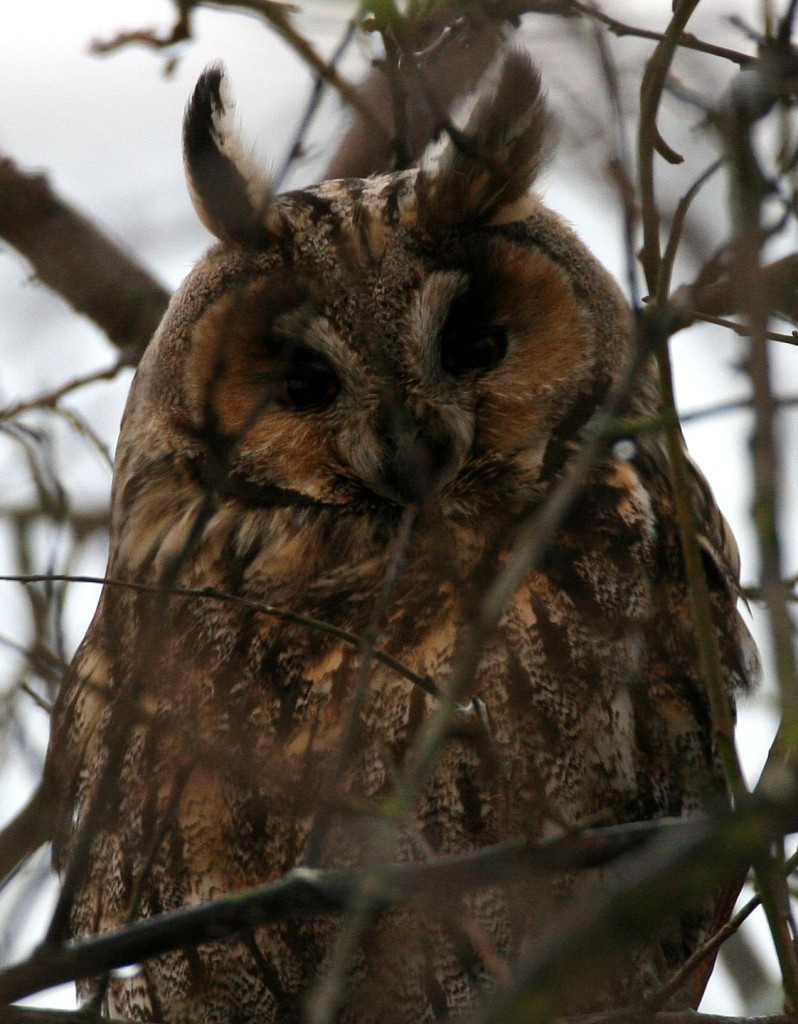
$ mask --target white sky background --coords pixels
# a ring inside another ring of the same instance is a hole
[[[78,0],[40,4],[5,0],[0,19],[0,150],[26,169],[46,169],[56,190],[135,253],[169,287],[176,286],[211,239],[194,217],[183,183],[179,135],[183,107],[204,64],[222,57],[228,66],[243,122],[258,152],[278,166],[312,87],[310,77],[297,59],[256,21],[229,13],[205,12],[196,19],[196,41],[184,45],[175,75],[164,78],[162,54],[131,47],[107,57],[90,56],[87,43],[126,28],[171,26],[172,9],[164,0]],[[526,20],[524,34],[542,67],[552,104],[560,119],[561,148],[542,180],[549,205],[564,214],[615,274],[625,281],[619,210],[602,170],[610,141],[603,89],[586,87],[594,52],[573,24],[539,17]],[[23,259],[0,243],[0,406],[23,399],[115,361],[115,354],[103,335],[34,282]],[[744,458],[749,419],[738,414],[709,419],[685,429],[691,452],[706,473],[741,543],[745,582],[756,578],[748,515],[748,472]],[[673,343],[680,405],[686,411],[746,394],[745,379],[734,369],[744,346],[724,331],[710,329],[685,331]],[[53,460],[78,507],[106,503],[111,474],[95,451],[61,423],[47,419],[54,436]],[[659,168],[676,198],[714,155],[708,135],[695,129],[699,115],[666,98],[662,123],[669,142],[688,156],[686,168]],[[767,685],[755,700],[743,702],[738,740],[749,777],[755,781],[775,728]],[[46,904],[20,908],[0,898],[0,964],[22,954],[40,935],[48,916]],[[93,386],[65,403],[81,411],[112,448],[129,380],[126,374],[117,383]],[[757,4],[717,0],[702,4],[691,28],[702,37],[746,50],[747,41],[722,18],[734,10],[759,25]],[[0,750],[0,823],[11,817],[37,782],[37,757],[5,757]],[[315,1],[298,22],[327,54],[336,44],[351,6]],[[23,505],[32,493],[16,447],[0,433],[0,507]],[[676,70],[695,88],[714,96],[735,67],[703,59],[680,61]],[[336,101],[331,97],[310,138],[319,140],[315,163],[297,169],[292,184],[308,183],[323,162],[325,137],[335,136],[344,120]],[[695,205],[713,243],[725,234],[724,184],[718,176]],[[606,5],[621,18],[661,29],[670,15],[670,0]],[[0,636],[26,642],[20,633],[24,598],[14,586],[0,583]],[[68,607],[69,647],[73,649],[88,624],[98,593],[87,586]],[[652,44],[624,38],[611,44],[621,69],[636,75]],[[778,351],[778,380],[784,393],[798,393],[798,352],[783,345]],[[713,983],[703,1009],[734,1014],[742,1009],[723,979]],[[789,573],[795,571],[798,554],[794,473],[785,518]],[[795,416],[785,422],[785,467],[793,466],[798,438]],[[91,549],[74,571],[102,575],[105,552]],[[39,754],[46,744],[46,715],[32,708],[31,716]],[[0,573],[17,569],[8,538],[0,531]],[[62,989],[35,1002],[72,1006],[70,991]],[[342,68],[354,75],[363,65],[363,51],[355,48]],[[0,642],[0,687],[14,656]],[[52,538],[42,536],[42,570],[46,571]],[[763,947],[768,945],[761,925],[755,925]],[[798,249],[795,237],[785,241],[785,249]]]

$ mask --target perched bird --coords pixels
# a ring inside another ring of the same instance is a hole
[[[507,54],[494,90],[477,102],[466,128],[419,168],[277,194],[237,143],[223,70],[213,66],[200,79],[185,118],[187,179],[200,217],[219,239],[180,287],[135,377],[121,429],[113,488],[109,581],[57,702],[47,772],[60,791],[62,824],[55,854],[72,902],[68,932],[78,937],[278,879],[296,865],[359,868],[371,879],[393,864],[476,850],[515,836],[540,841],[582,827],[691,815],[728,799],[696,648],[664,442],[656,428],[600,453],[552,538],[499,610],[495,628],[483,629],[492,582],[523,555],[522,539],[580,451],[591,418],[616,388],[618,415],[654,422],[659,405],[655,370],[645,360],[626,395],[619,388],[636,360],[631,312],[616,284],[564,222],[529,191],[545,150],[546,116],[538,75],[521,52]],[[283,1024],[327,1018],[343,1024],[411,1024],[460,1018],[513,974],[536,935],[599,876],[563,872],[551,878],[492,878],[468,894],[443,889],[385,913],[294,915],[226,939],[166,953],[106,983],[105,1002],[112,1016],[186,1024]],[[551,982],[555,1007],[575,1011],[623,1006],[656,989],[706,936],[715,912],[710,901],[671,920],[596,977],[587,970]],[[702,476],[690,470],[729,705],[753,672],[749,640],[736,610],[738,564],[735,544]],[[432,727],[452,691],[457,704],[435,746]],[[694,1005],[695,987],[673,1005]]]

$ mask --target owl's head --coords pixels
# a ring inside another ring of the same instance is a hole
[[[495,90],[478,102],[464,131],[450,133],[433,164],[370,178],[327,181],[313,188],[273,196],[266,176],[240,155],[222,70],[214,66],[201,77],[187,111],[184,132],[186,175],[201,220],[220,238],[179,290],[140,371],[123,431],[144,434],[151,458],[177,450],[219,490],[256,503],[362,507],[436,502],[444,515],[477,516],[490,501],[524,508],[559,471],[574,439],[630,355],[629,312],[615,284],[565,224],[529,192],[544,153],[546,118],[538,75],[523,54],[506,56]]]

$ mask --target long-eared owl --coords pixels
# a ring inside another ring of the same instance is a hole
[[[626,446],[602,449],[549,544],[506,600],[494,628],[480,632],[493,580],[519,556],[519,539],[580,452],[587,424],[636,359],[631,313],[616,284],[557,215],[530,192],[544,149],[546,118],[538,76],[523,54],[509,53],[492,92],[478,101],[466,127],[422,167],[272,195],[268,181],[238,149],[222,71],[213,67],[201,78],[186,114],[184,141],[189,184],[198,214],[219,239],[180,287],[135,377],[122,426],[114,476],[109,580],[56,707],[47,772],[60,789],[62,827],[55,859],[72,886],[71,933],[80,936],[278,879],[295,866],[358,868],[370,879],[391,864],[477,850],[514,836],[539,841],[582,827],[690,815],[727,798],[706,693],[701,681],[663,440],[652,428]],[[105,996],[112,1016],[190,1024],[292,1024],[306,1019],[321,980],[339,975],[333,1019],[341,1024],[414,1024],[463,1016],[512,974],[540,930],[597,875],[495,880],[469,893],[440,891],[380,914],[296,916],[146,961],[134,976],[111,978]],[[707,934],[714,908],[680,914],[597,977],[584,970],[553,983],[559,1009],[577,1011],[626,1005],[660,985]],[[691,470],[729,704],[752,671],[747,636],[736,609],[736,547],[704,481]],[[659,402],[654,369],[644,364],[616,411],[634,421],[654,420]],[[436,749],[431,725],[452,685],[457,702]],[[471,673],[463,652],[480,640]],[[695,1005],[696,985],[677,1005]]]

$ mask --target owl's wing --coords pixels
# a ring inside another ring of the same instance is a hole
[[[98,727],[108,708],[111,685],[111,663],[98,639],[96,626],[103,613],[102,598],[93,622],[77,651],[62,683],[52,715],[50,739],[45,766],[45,782],[51,792],[54,810],[53,845],[53,862],[59,872],[65,869],[75,824],[73,813],[82,779],[84,784],[92,770],[92,749],[97,740]]]
[[[709,570],[717,574],[718,578],[735,594],[739,594],[740,558],[737,542],[726,519],[719,508],[706,477],[694,461],[688,456],[688,463],[693,501],[697,521],[700,525],[698,539]]]
[[[706,477],[694,462],[688,457],[692,498],[698,529],[698,538],[711,591],[724,591],[733,603],[742,599],[747,606],[740,583],[740,557],[737,543],[727,520],[720,510]],[[761,671],[756,645],[739,611],[733,618],[734,642],[724,643],[721,654],[736,678],[731,680],[733,689],[750,689],[758,683]]]

